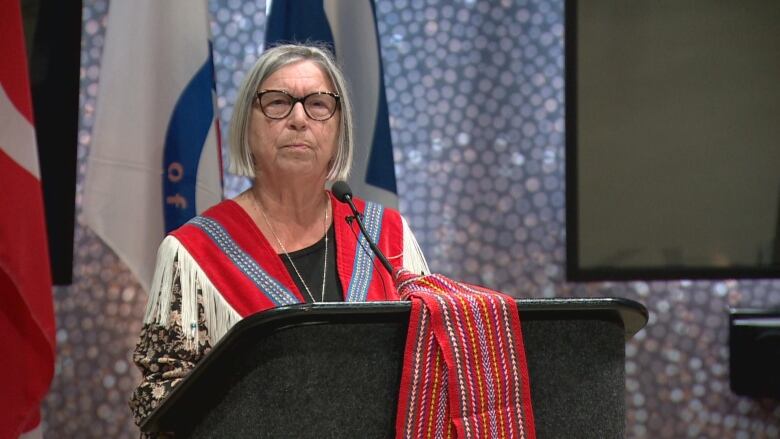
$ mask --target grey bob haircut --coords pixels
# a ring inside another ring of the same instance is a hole
[[[265,51],[247,74],[239,90],[229,127],[230,158],[229,169],[233,174],[255,178],[255,172],[251,148],[248,141],[248,134],[256,93],[261,83],[276,71],[288,65],[303,61],[311,61],[317,64],[327,75],[340,97],[340,123],[336,152],[330,164],[327,179],[331,181],[346,180],[351,170],[354,138],[353,131],[352,103],[348,90],[346,80],[331,51],[324,46],[287,44],[273,47]]]

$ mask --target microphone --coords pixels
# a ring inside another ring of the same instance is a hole
[[[375,243],[373,243],[366,230],[361,219],[361,216],[354,204],[352,200],[352,192],[350,187],[345,181],[337,181],[332,186],[332,191],[337,200],[348,204],[360,229],[360,230],[374,253],[391,276],[392,279],[393,275],[393,270],[392,266]]]
[[[342,181],[336,181],[332,186],[332,191],[335,197],[340,201],[352,205],[351,200],[352,196],[352,192],[350,186],[346,182]]]

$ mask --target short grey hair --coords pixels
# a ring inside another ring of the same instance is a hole
[[[329,78],[340,97],[340,124],[336,152],[326,178],[331,181],[346,180],[351,170],[354,145],[352,106],[346,80],[331,51],[326,46],[285,44],[273,47],[265,51],[247,74],[238,92],[229,128],[230,160],[229,167],[230,173],[255,178],[255,172],[251,149],[248,139],[248,134],[256,93],[261,83],[276,71],[288,65],[301,61],[311,61],[319,65]]]

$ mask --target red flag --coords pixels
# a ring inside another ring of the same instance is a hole
[[[40,404],[50,385],[53,375],[55,352],[55,330],[51,281],[39,169],[33,122],[31,99],[19,1],[0,1],[0,339],[0,376],[2,380],[0,395],[0,438],[14,438],[37,427],[40,422]]]

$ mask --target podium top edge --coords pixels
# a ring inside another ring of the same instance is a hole
[[[563,314],[585,317],[607,313],[614,314],[619,318],[624,327],[626,340],[630,339],[646,325],[649,315],[645,306],[634,300],[616,297],[609,298],[541,298],[515,299],[521,319],[553,317]],[[289,305],[271,309],[249,316],[235,325],[238,326],[250,326],[263,325],[279,319],[287,319],[293,317],[304,317],[308,319],[325,319],[372,314],[389,316],[408,313],[412,304],[407,301],[375,301],[373,302],[323,302]],[[237,332],[242,330],[236,327]]]

